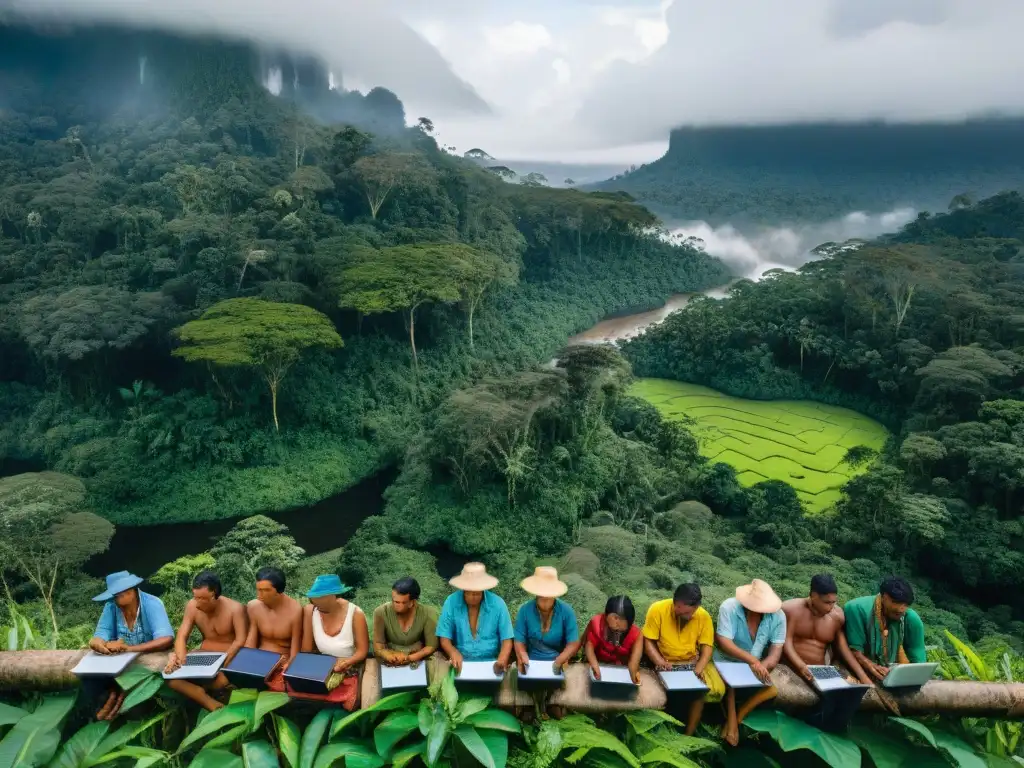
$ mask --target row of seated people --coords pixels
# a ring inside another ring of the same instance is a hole
[[[449,582],[455,589],[439,610],[419,603],[420,585],[410,576],[394,582],[390,601],[373,610],[374,655],[382,664],[401,665],[423,661],[440,649],[457,671],[465,661],[493,661],[496,674],[515,664],[522,672],[531,661],[550,661],[560,668],[576,658],[582,646],[585,660],[599,679],[601,665],[626,665],[636,683],[644,657],[658,670],[689,663],[710,690],[691,704],[686,718],[688,733],[697,729],[705,701],[725,701],[726,721],[722,734],[730,743],[738,740],[738,725],[753,708],[777,695],[769,674],[783,660],[810,682],[809,665],[841,663],[863,684],[882,680],[892,663],[925,661],[923,623],[912,608],[913,590],[905,580],[893,576],[882,581],[878,594],[850,600],[840,609],[834,579],[826,573],[813,577],[808,596],[782,602],[768,584],[756,579],[721,604],[716,624],[703,606],[699,585],[682,584],[673,595],[650,606],[642,629],[636,625],[634,607],[627,596],[610,597],[603,613],[591,617],[581,641],[574,609],[560,598],[569,590],[554,568],[540,567],[520,584],[534,598],[519,607],[514,624],[505,601],[492,591],[499,581],[479,563],[469,563]],[[370,654],[369,627],[363,610],[343,597],[349,590],[335,575],[319,575],[306,595],[310,603],[304,606],[285,593],[285,576],[278,568],[266,567],[256,573],[257,598],[245,606],[221,594],[220,579],[209,570],[196,576],[181,627],[175,636],[161,599],[139,590],[142,579],[124,571],[107,577],[108,589],[94,599],[105,603],[90,648],[99,653],[147,652],[171,649],[167,671],[182,665],[193,628],[202,635],[201,649],[226,653],[229,661],[243,646],[280,653],[286,661],[268,683],[272,689],[285,690],[283,671],[299,652],[317,652],[337,657],[334,669],[342,678],[327,698],[351,711],[358,699],[358,668]],[[768,686],[740,702],[718,673],[713,662],[742,661]],[[228,681],[221,675],[206,685],[179,679],[168,682],[172,688],[209,710],[220,708]],[[111,720],[116,714],[124,695],[106,688],[92,692],[105,696],[96,717]]]

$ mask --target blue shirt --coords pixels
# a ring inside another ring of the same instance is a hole
[[[716,633],[733,641],[737,647],[759,659],[763,658],[770,645],[784,644],[786,636],[786,617],[781,609],[774,613],[763,615],[755,637],[751,639],[747,621],[746,611],[736,598],[730,598],[723,602],[719,610]],[[739,661],[716,648],[714,652],[714,660],[724,662]]]
[[[129,646],[136,646],[159,638],[174,637],[174,632],[162,601],[157,597],[139,590],[140,609],[133,629],[129,629],[122,612],[111,599],[104,604],[94,635],[104,641],[109,642],[119,639]]]
[[[555,600],[550,627],[546,633],[542,633],[541,617],[535,600],[530,600],[518,609],[514,630],[514,640],[526,645],[529,658],[535,660],[554,660],[565,648],[570,643],[578,641],[579,637],[576,617],[572,607],[560,600]]]
[[[513,638],[514,634],[509,611],[504,601],[498,596],[489,591],[484,591],[477,622],[477,634],[475,638],[470,630],[468,609],[465,602],[463,590],[455,592],[445,600],[437,625],[436,634],[438,638],[448,638],[467,661],[482,661],[495,660],[498,656],[502,642]]]

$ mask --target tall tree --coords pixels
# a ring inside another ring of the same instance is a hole
[[[398,187],[415,185],[425,180],[429,172],[429,168],[420,155],[404,153],[383,153],[357,159],[352,166],[362,184],[372,218],[376,219],[381,209],[393,191]]]
[[[271,392],[274,429],[279,430],[277,407],[279,387],[287,372],[305,350],[317,347],[331,349],[343,347],[343,342],[329,319],[321,313],[305,305],[271,302],[256,298],[236,298],[222,301],[210,308],[198,319],[187,323],[174,332],[183,343],[173,354],[191,362],[203,361],[216,366],[253,368],[259,370]]]
[[[453,256],[462,262],[460,286],[462,302],[467,314],[470,349],[474,349],[474,335],[473,324],[474,314],[486,291],[493,286],[512,285],[517,281],[519,269],[517,264],[508,262],[495,253],[463,245],[449,246]]]
[[[463,262],[456,257],[451,244],[395,246],[365,253],[361,261],[345,269],[340,276],[341,292],[338,306],[354,309],[363,314],[374,314],[403,311],[406,315],[414,368],[418,376],[418,355],[415,340],[415,311],[425,303],[455,303],[461,299],[465,268]]]

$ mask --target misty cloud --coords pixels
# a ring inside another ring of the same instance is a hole
[[[582,126],[603,128],[604,141],[620,143],[657,140],[675,126],[827,120],[956,120],[997,111],[1018,114],[1024,111],[1024,92],[1018,86],[1024,70],[1024,49],[1019,40],[1024,24],[1024,3],[1019,0],[716,0],[675,0],[665,16],[670,32],[667,44],[640,63],[617,62],[593,85],[575,120]]]
[[[52,22],[109,22],[179,32],[212,34],[244,39],[315,56],[342,75],[342,84],[349,88],[353,82],[363,87],[382,86],[393,90],[400,98],[424,105],[440,115],[489,112],[488,106],[471,85],[455,75],[440,53],[409,26],[374,3],[355,0],[89,0],[0,0],[0,11],[6,8],[26,17]]]

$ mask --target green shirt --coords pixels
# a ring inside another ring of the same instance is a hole
[[[924,638],[924,624],[915,610],[909,608],[902,621],[889,623],[888,652],[889,659],[882,659],[882,637],[879,625],[874,613],[874,607],[877,594],[849,600],[844,606],[846,638],[851,649],[864,654],[874,663],[889,666],[896,663],[898,659],[898,648],[902,645],[908,660],[913,663],[927,662]]]
[[[421,604],[417,604],[415,615],[408,630],[402,630],[392,604],[389,602],[375,608],[373,615],[374,642],[383,642],[388,649],[404,653],[413,653],[427,646],[437,649],[438,643],[436,635],[437,613],[435,609]]]

